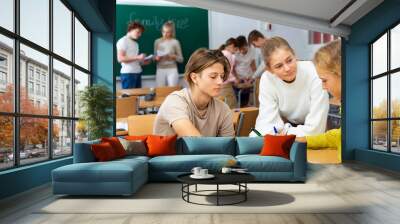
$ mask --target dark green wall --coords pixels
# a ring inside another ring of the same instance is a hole
[[[127,5],[117,5],[116,30],[116,41],[125,35],[126,35],[127,25],[132,21],[140,21],[145,27],[145,31],[139,41],[138,40],[140,53],[153,54],[154,50],[154,41],[160,37],[161,37],[161,25],[168,20],[171,20],[175,22],[176,30],[176,38],[180,41],[184,58],[184,62],[179,64],[179,72],[183,73],[185,65],[193,51],[201,47],[205,47],[208,48],[208,11],[202,9],[187,7],[173,7],[149,6]],[[154,75],[156,67],[154,63],[143,67],[143,74]],[[116,60],[115,63],[116,71],[119,73],[121,66]]]

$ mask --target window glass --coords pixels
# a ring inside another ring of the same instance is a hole
[[[31,114],[48,115],[48,106],[49,102],[48,91],[48,56],[33,49],[25,45],[21,44],[20,59],[20,107],[21,113],[27,114]],[[28,80],[29,80],[29,76],[26,72],[30,70],[25,68],[32,68],[35,72],[34,86],[34,90],[33,94],[30,94]],[[31,103],[31,100],[35,101],[35,104]]]
[[[89,33],[79,20],[75,17],[75,63],[79,65],[84,68],[89,70]]]
[[[13,117],[9,116],[1,116],[0,114],[0,122],[1,126],[0,131],[0,170],[8,168],[13,166],[14,162],[14,150],[13,152],[14,144],[13,145],[14,132]]]
[[[47,49],[48,49],[49,45],[49,0],[20,0],[20,32],[22,36],[31,41]]]
[[[0,35],[0,112],[14,112],[14,84],[13,61],[14,57],[13,52],[13,40],[2,35]]]
[[[387,151],[388,147],[387,146],[387,121],[375,121],[373,122],[372,123],[372,128],[373,136],[372,134],[373,144],[373,149],[379,150],[382,151]]]
[[[380,78],[372,80],[373,88],[372,98],[373,104],[373,114],[372,118],[376,119],[377,118],[387,118],[387,77],[385,76]]]
[[[400,76],[400,72],[398,72],[394,74],[391,74],[391,113],[391,117],[398,118],[400,118]]]
[[[19,154],[20,156],[21,164],[25,164],[38,162],[43,160],[47,160],[49,158],[48,149],[48,119],[41,118],[21,117],[20,120],[20,150]]]
[[[372,60],[373,76],[380,74],[387,71],[387,34],[385,34],[376,41],[372,46],[373,53]]]
[[[72,84],[71,66],[65,64],[59,61],[54,59],[53,62],[53,115],[65,117],[72,117],[72,93],[71,82]]]
[[[53,0],[53,38],[53,51],[66,59],[71,60],[71,48],[72,44],[71,40],[72,36],[72,23],[71,25],[72,12],[59,0]]]
[[[14,0],[1,0],[0,3],[0,26],[11,31],[14,31],[14,25],[13,21],[14,15],[14,8],[13,4]]]
[[[75,117],[80,117],[81,112],[80,101],[80,94],[89,84],[89,75],[80,71],[80,70],[75,69]]]
[[[53,120],[53,158],[60,157],[73,154],[72,153],[72,121],[70,120],[64,120],[56,119],[58,120]]]

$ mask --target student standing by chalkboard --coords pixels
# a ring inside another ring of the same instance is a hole
[[[137,41],[140,37],[144,31],[144,26],[137,22],[133,22],[128,25],[127,34],[120,39],[116,44],[117,48],[117,57],[118,61],[121,65],[120,77],[121,79],[122,89],[135,88],[141,88],[141,77],[142,69],[140,63],[144,64],[148,64],[148,61],[145,61],[145,54],[139,54],[139,47]]]
[[[162,37],[156,40],[154,44],[154,49],[155,59],[157,62],[156,78],[156,82],[157,86],[177,86],[179,81],[178,71],[177,66],[177,62],[182,63],[183,59],[181,47],[179,41],[175,37],[175,27],[173,21],[168,21],[162,25]]]

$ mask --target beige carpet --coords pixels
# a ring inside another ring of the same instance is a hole
[[[284,184],[280,183],[272,184],[249,184],[248,200],[240,204],[227,206],[207,206],[190,204],[182,200],[181,195],[181,185],[177,183],[150,183],[141,188],[141,190],[131,197],[74,197],[68,196],[60,197],[38,210],[36,213],[109,213],[199,213],[359,213],[360,211],[356,204],[347,202],[341,198],[321,187],[315,184]],[[200,197],[194,196],[190,200],[203,203],[215,203],[214,197]],[[198,189],[203,190],[215,188],[213,185],[203,185]],[[223,199],[224,203],[238,198],[228,198]]]

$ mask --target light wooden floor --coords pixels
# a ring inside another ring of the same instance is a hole
[[[302,223],[306,224],[321,223],[359,223],[400,224],[400,174],[391,172],[357,163],[346,163],[338,165],[309,165],[308,182],[320,184],[330,191],[336,194],[347,201],[361,201],[367,204],[361,213],[353,214],[150,214],[38,214],[32,213],[38,208],[54,200],[49,185],[40,187],[31,191],[0,202],[0,223],[27,223],[31,224],[70,223],[79,223],[90,224],[94,223],[115,224],[155,224],[159,223],[166,224],[194,223],[205,224],[209,223],[213,224],[226,223],[231,224],[244,223],[249,224],[258,223]]]

